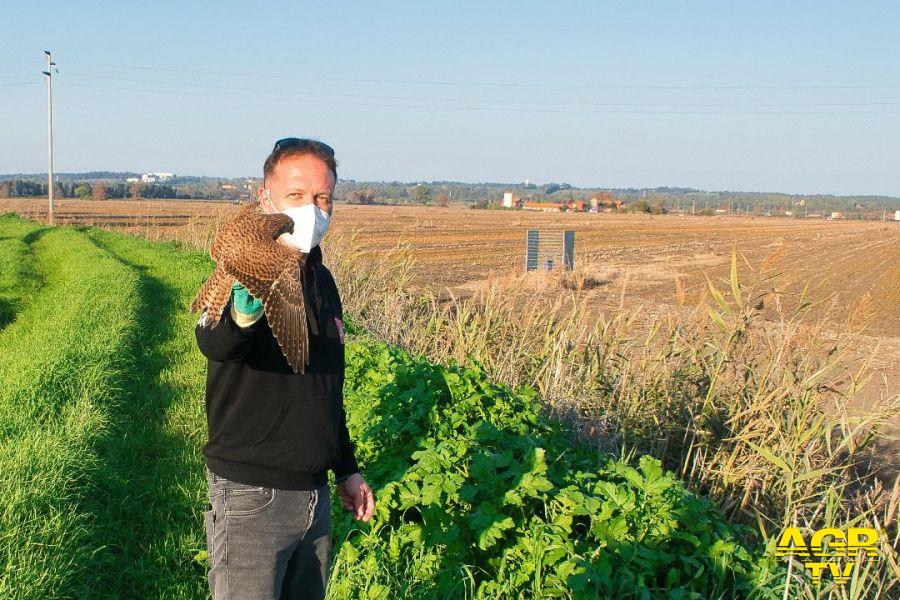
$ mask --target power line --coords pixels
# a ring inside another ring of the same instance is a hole
[[[19,74],[21,75],[16,75],[10,76],[0,77],[0,81],[19,80],[24,80],[29,78],[33,79],[33,75]]]
[[[0,83],[0,87],[11,87],[28,86],[37,85],[41,82],[32,81],[30,82],[26,82],[22,82],[14,83]]]
[[[15,62],[2,64],[0,67],[7,67],[27,65],[34,66],[39,64],[43,64],[42,61],[34,60],[29,61]]]
[[[327,92],[311,94],[294,90],[265,90],[269,93],[298,95],[315,98],[332,97],[372,100],[389,100],[491,104],[507,106],[511,104],[552,107],[559,106],[603,107],[659,107],[692,108],[798,108],[821,107],[853,107],[900,106],[900,102],[816,102],[794,103],[683,103],[661,102],[614,102],[592,101],[545,101],[481,99],[462,99],[442,97],[433,97],[335,93]],[[87,75],[75,73],[68,76],[78,78],[117,81],[135,83],[246,92],[257,92],[259,88],[195,83],[158,81],[110,76]]]
[[[320,104],[331,105],[338,104],[354,106],[415,109],[435,109],[496,112],[560,113],[565,114],[637,114],[680,115],[780,115],[829,114],[879,114],[900,114],[900,110],[884,110],[880,111],[868,110],[766,110],[762,111],[670,110],[661,111],[641,110],[570,110],[503,106],[505,107],[478,106],[381,103],[299,98],[293,97],[249,96],[230,94],[212,94],[184,91],[147,88],[69,83],[67,86],[181,96],[276,102],[292,104]]]
[[[195,75],[231,76],[240,77],[352,83],[371,83],[405,85],[419,85],[479,87],[570,89],[661,90],[803,90],[900,89],[900,83],[878,84],[830,85],[823,84],[805,85],[744,85],[650,84],[626,85],[611,83],[550,83],[425,80],[374,78],[347,78],[292,75],[194,69],[184,69],[72,61],[68,64],[104,68],[181,73]]]

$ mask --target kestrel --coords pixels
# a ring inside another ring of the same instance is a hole
[[[190,307],[192,312],[206,309],[206,325],[216,326],[230,297],[232,285],[236,279],[253,297],[261,301],[269,325],[285,357],[295,373],[303,373],[309,358],[306,311],[300,271],[307,255],[299,250],[278,242],[277,238],[284,233],[292,233],[294,224],[290,217],[282,213],[266,214],[259,210],[259,202],[253,202],[240,208],[219,231],[210,250],[210,256],[216,263],[214,270],[200,289]]]

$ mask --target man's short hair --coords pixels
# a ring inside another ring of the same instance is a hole
[[[273,174],[275,168],[282,159],[295,156],[312,155],[323,161],[329,168],[333,174],[335,183],[337,183],[337,175],[336,170],[337,164],[333,149],[328,145],[316,140],[300,138],[286,138],[277,142],[264,163],[264,180]]]

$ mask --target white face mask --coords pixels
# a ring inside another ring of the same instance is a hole
[[[330,214],[312,203],[296,207],[290,207],[280,212],[288,215],[294,222],[293,233],[282,234],[280,238],[302,252],[307,253],[321,241],[329,226]],[[271,203],[271,197],[266,189],[267,197]]]

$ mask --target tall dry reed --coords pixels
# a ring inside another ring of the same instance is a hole
[[[618,455],[654,454],[683,476],[692,488],[715,499],[732,520],[756,525],[763,538],[776,534],[791,521],[814,527],[865,522],[890,532],[883,545],[896,569],[898,485],[885,487],[874,474],[881,459],[882,428],[900,411],[900,393],[884,389],[863,411],[857,404],[860,389],[873,383],[867,360],[858,361],[860,333],[871,317],[865,298],[841,315],[810,299],[805,290],[793,298],[779,288],[779,250],[754,268],[735,250],[728,280],[708,283],[704,300],[687,307],[683,285],[677,281],[673,308],[654,316],[623,303],[611,313],[594,311],[579,289],[584,286],[583,274],[553,275],[536,288],[524,278],[492,281],[472,297],[440,299],[433,291],[408,292],[416,265],[410,248],[402,244],[375,258],[353,233],[328,240],[330,266],[338,279],[345,307],[369,332],[438,362],[476,360],[497,380],[513,385],[528,384],[538,389],[551,412],[574,423],[577,432],[601,450]],[[889,568],[878,577],[896,577],[900,572]]]

